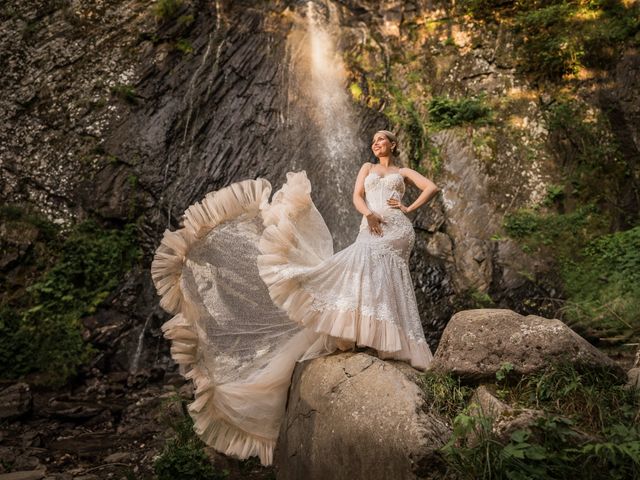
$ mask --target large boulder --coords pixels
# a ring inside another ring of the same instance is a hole
[[[282,425],[275,457],[278,480],[375,479],[391,479],[434,478],[443,467],[437,450],[445,444],[451,433],[446,421],[427,408],[421,388],[416,384],[416,371],[401,363],[387,362],[363,353],[345,353],[312,360],[298,365],[295,370],[285,418]]]
[[[559,320],[542,318],[534,315],[524,316],[510,310],[494,309],[477,309],[459,312],[452,317],[443,334],[431,366],[433,371],[452,373],[468,381],[477,381],[495,378],[496,373],[504,363],[510,363],[513,367],[512,373],[520,375],[532,373],[541,370],[554,361],[569,361],[577,363],[608,367],[623,375],[619,367],[608,357],[590,344]]]

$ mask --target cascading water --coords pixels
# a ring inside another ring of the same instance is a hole
[[[304,158],[294,159],[293,168],[303,168],[308,172],[314,191],[312,195],[333,234],[336,252],[354,240],[359,222],[359,217],[352,204],[352,189],[359,167],[365,159],[366,150],[357,130],[354,110],[346,88],[346,72],[334,39],[339,38],[338,12],[332,3],[307,2],[296,15],[294,27],[288,38],[288,49],[291,69],[289,81],[288,104],[288,120],[313,138],[313,147],[319,150],[321,162]]]
[[[129,370],[132,373],[136,373],[138,370],[140,357],[141,357],[144,347],[144,338],[151,318],[150,314],[146,319],[144,324],[142,327],[138,336],[136,348],[134,355],[130,363]]]

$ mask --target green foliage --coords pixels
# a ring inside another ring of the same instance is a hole
[[[563,269],[563,274],[568,301],[563,310],[564,317],[569,324],[601,338],[619,337],[619,340],[629,340],[640,337],[640,226],[629,230],[602,236],[592,241],[581,253],[578,259],[566,262]]]
[[[0,306],[0,364],[7,366],[1,375],[6,378],[16,378],[36,371],[44,377],[42,382],[55,385],[64,383],[90,357],[91,351],[82,339],[80,319],[84,316],[93,313],[120,281],[122,277],[140,257],[140,251],[137,245],[135,225],[129,225],[122,229],[104,229],[92,220],[74,226],[66,236],[59,232],[53,235],[54,227],[50,224],[40,232],[47,232],[33,262],[38,263],[44,271],[31,280],[30,285],[20,293],[4,300]],[[5,216],[6,228],[17,228]],[[44,224],[44,220],[37,220],[38,225]],[[30,217],[25,214],[22,221]]]
[[[410,165],[414,169],[419,166],[426,152],[430,147],[430,145],[424,123],[418,111],[414,101],[405,95],[401,89],[392,85],[388,88],[394,100],[391,106],[387,112],[387,115],[391,122],[400,127],[407,135],[409,144],[407,149]]]
[[[162,454],[154,464],[154,469],[159,480],[173,480],[177,479],[186,480],[222,480],[228,476],[217,472],[204,452],[201,446],[197,446],[191,443],[180,443],[175,440],[168,442]]]
[[[119,84],[111,87],[111,93],[125,101],[127,103],[135,106],[138,102],[138,97],[136,92],[133,86]]]
[[[394,82],[388,69],[392,66],[371,61],[372,53],[377,47],[369,43],[347,54],[345,60],[352,70],[358,72],[357,81],[352,82],[350,86],[351,95],[354,101],[364,103],[369,107],[382,111],[388,119],[393,130],[401,131],[406,135],[401,148],[407,155],[410,167],[424,174],[431,175],[437,174],[441,166],[441,160],[437,148],[430,142],[425,118],[426,114],[416,93],[424,88],[423,72],[419,68],[410,70],[405,76],[403,73],[401,82]],[[410,61],[410,55],[399,53],[390,58],[394,65],[404,65]],[[426,169],[423,161],[427,160]]]
[[[625,387],[619,375],[606,368],[592,367],[565,362],[552,365],[542,371],[523,378],[511,391],[511,401],[523,404],[528,407],[542,409],[573,418],[583,427],[593,431],[605,430],[608,425],[633,421],[640,403],[640,399],[637,393]]]
[[[562,200],[565,196],[564,189],[564,185],[557,185],[553,184],[547,186],[547,190],[546,195],[543,201],[543,205],[550,206],[557,202]]]
[[[480,20],[504,23],[516,33],[518,64],[519,70],[537,77],[554,80],[560,79],[563,75],[576,73],[582,66],[599,67],[610,62],[624,42],[638,43],[638,33],[640,29],[640,17],[637,3],[626,6],[621,2],[614,0],[519,0],[515,2],[495,2],[491,0],[464,0],[461,4],[463,11]]]
[[[349,89],[352,97],[356,102],[360,101],[363,95],[363,93],[362,89],[358,83],[353,81],[350,85]]]
[[[154,7],[154,12],[157,18],[164,20],[170,20],[176,18],[181,9],[183,5],[183,0],[158,0]]]
[[[500,367],[496,372],[495,376],[497,382],[502,382],[506,380],[514,369],[514,365],[512,363],[508,362],[503,362],[500,366]]]
[[[203,450],[204,444],[195,434],[193,430],[193,421],[186,412],[183,404],[183,415],[179,420],[173,419],[170,424],[176,434],[167,441],[163,450],[154,463],[154,470],[159,480],[225,480],[228,476],[229,472],[225,470],[221,472],[217,471]]]
[[[176,48],[180,51],[185,54],[189,54],[193,53],[193,47],[190,41],[186,39],[179,39],[176,43]]]
[[[489,122],[491,118],[491,110],[484,104],[484,100],[480,97],[476,98],[464,98],[456,100],[445,97],[434,97],[429,104],[428,109],[431,123],[438,128],[449,128],[467,123],[474,124],[484,124]]]
[[[527,251],[546,251],[554,258],[564,285],[565,303],[561,311],[563,319],[581,334],[609,341],[624,341],[640,335],[640,282],[636,273],[640,265],[637,229],[609,234],[612,225],[637,225],[638,212],[621,204],[620,198],[638,195],[637,187],[632,180],[634,167],[624,159],[618,144],[610,136],[611,127],[605,119],[587,106],[572,100],[561,99],[551,104],[546,113],[546,120],[553,142],[563,146],[564,155],[561,159],[566,180],[565,185],[550,185],[541,205],[533,209],[523,209],[505,216],[504,227],[510,236],[519,240]]]
[[[475,289],[472,289],[469,293],[470,299],[473,305],[477,308],[487,308],[495,306],[494,302],[490,295],[486,292],[482,292]]]
[[[195,19],[194,15],[190,14],[184,14],[186,15],[181,15],[177,20],[177,24],[182,27],[188,27],[192,25],[194,23]]]
[[[602,115],[598,115],[587,106],[572,100],[560,99],[549,107],[546,113],[546,121],[554,143],[565,146],[570,146],[565,158],[560,158],[567,176],[567,199],[585,203],[606,202],[606,206],[612,213],[616,214],[621,195],[629,181],[631,167],[626,163],[617,143],[611,136],[611,125]]]
[[[521,241],[525,250],[531,251],[543,248],[550,249],[558,262],[567,300],[562,309],[563,319],[582,334],[611,340],[626,341],[640,336],[640,263],[640,227],[611,234],[602,234],[608,227],[605,217],[593,206],[579,208],[573,212],[562,214],[549,213],[541,214],[531,210],[521,210],[505,217],[504,228],[510,236]]]
[[[520,67],[523,71],[550,78],[558,78],[566,74],[576,73],[581,66],[598,66],[611,60],[614,56],[614,47],[639,32],[640,22],[637,16],[637,8],[627,9],[617,2],[584,1],[560,2],[537,6],[529,10],[519,12],[515,18],[515,25],[522,35]]]
[[[599,232],[604,232],[607,226],[603,217],[593,205],[579,207],[575,211],[565,214],[543,213],[530,209],[522,209],[505,216],[503,225],[509,236],[521,240],[528,250],[536,250],[544,246],[552,246],[556,257],[560,259],[569,258],[574,255],[577,250],[583,247]]]
[[[521,49],[519,66],[522,71],[553,78],[561,77],[565,74],[570,73],[574,74],[579,70],[584,53],[584,44],[570,34],[569,28],[574,6],[567,3],[559,3],[538,9],[522,12],[516,16],[516,27],[523,37]]]
[[[640,473],[640,432],[637,419],[640,400],[638,392],[624,388],[622,380],[606,369],[574,366],[567,362],[548,366],[544,371],[523,378],[509,393],[511,403],[527,408],[542,409],[546,414],[527,427],[515,431],[506,439],[493,429],[493,420],[487,417],[471,414],[469,409],[461,409],[453,422],[453,435],[442,451],[449,464],[462,479],[554,479],[573,478],[575,472],[580,471],[585,479],[613,478],[618,479],[637,478]]]
[[[462,410],[471,396],[473,391],[470,387],[462,385],[459,378],[448,374],[432,373],[430,372],[425,374],[421,378],[421,387],[427,397],[427,403],[433,406],[434,409],[447,418],[452,419]]]

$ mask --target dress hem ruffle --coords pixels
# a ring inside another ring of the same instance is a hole
[[[161,298],[160,305],[175,316],[161,326],[165,338],[171,340],[171,356],[186,372],[184,376],[193,381],[195,401],[187,407],[194,421],[194,429],[205,442],[217,450],[242,459],[257,455],[265,466],[272,463],[276,438],[266,438],[249,433],[227,419],[222,408],[216,408],[216,404],[223,407],[227,401],[223,388],[216,388],[208,374],[197,365],[199,341],[196,324],[197,307],[188,300],[181,289],[182,270],[189,249],[217,225],[246,213],[256,213],[267,205],[271,189],[270,183],[265,178],[238,182],[209,194],[201,201],[189,207],[184,216],[184,227],[175,231],[166,230],[152,262],[151,273],[154,284]]]

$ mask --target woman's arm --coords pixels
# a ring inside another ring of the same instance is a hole
[[[383,236],[381,224],[387,224],[380,215],[369,210],[364,199],[365,190],[364,189],[364,181],[369,172],[372,165],[371,163],[367,162],[361,168],[358,174],[355,185],[353,195],[353,201],[354,205],[359,212],[366,216],[370,232],[375,235]]]
[[[372,213],[367,206],[364,197],[365,193],[364,186],[364,181],[369,172],[372,165],[370,162],[365,162],[362,166],[357,176],[354,188],[353,195],[353,203],[356,209],[362,214],[366,216]]]
[[[393,207],[400,208],[404,213],[408,213],[417,209],[432,199],[439,190],[437,186],[433,182],[417,172],[409,168],[401,168],[400,172],[409,182],[413,184],[422,191],[418,198],[409,206],[403,208],[402,204],[397,199],[393,199],[388,200],[389,205]]]

